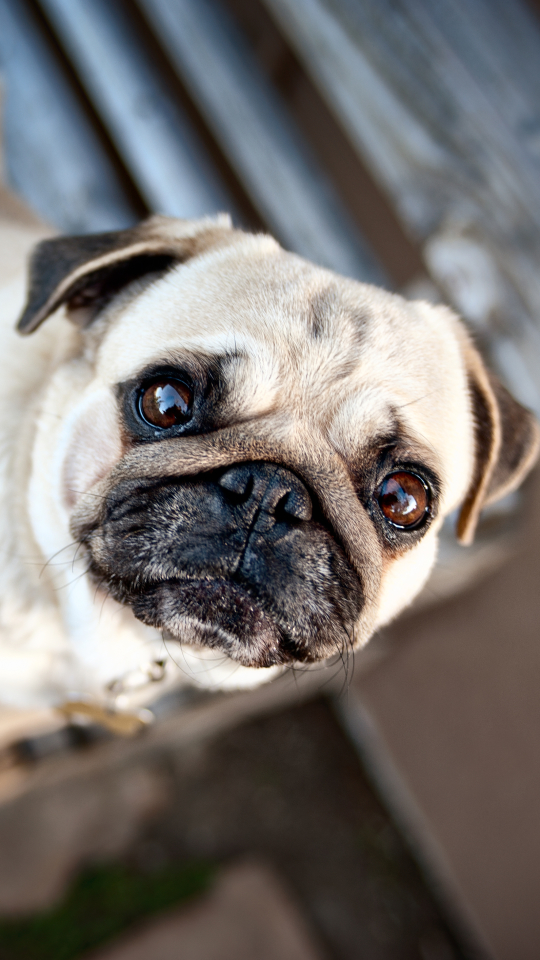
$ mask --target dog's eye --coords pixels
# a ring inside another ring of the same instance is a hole
[[[189,421],[192,414],[193,392],[190,386],[178,380],[170,379],[163,379],[154,382],[142,391],[139,402],[140,413],[147,422],[154,426],[164,429],[183,424]]]
[[[395,526],[405,529],[411,529],[419,526],[428,513],[430,502],[429,490],[423,480],[415,474],[407,472],[397,472],[387,476],[383,481],[377,491],[377,499],[384,517]]]

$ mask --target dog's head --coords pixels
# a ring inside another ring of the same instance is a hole
[[[487,371],[458,319],[447,309],[414,302],[335,275],[282,250],[272,238],[234,231],[226,219],[191,222],[154,217],[131,231],[43,241],[33,256],[29,302],[18,328],[28,334],[64,303],[69,317],[82,327],[80,348],[62,360],[52,378],[47,397],[46,453],[54,467],[57,502],[88,557],[90,576],[142,620],[181,642],[215,648],[248,667],[315,661],[364,642],[419,593],[435,558],[437,535],[445,515],[459,507],[458,537],[470,542],[481,508],[516,486],[534,461],[538,444],[537,423]]]

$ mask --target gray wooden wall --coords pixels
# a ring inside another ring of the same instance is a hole
[[[0,61],[4,84],[4,125],[8,179],[46,219],[66,231],[87,231],[126,225],[150,210],[189,217],[227,208],[242,225],[272,230],[284,245],[319,262],[359,278],[442,296],[464,314],[516,395],[540,413],[540,175],[540,29],[534,11],[521,0],[140,0],[0,0]]]

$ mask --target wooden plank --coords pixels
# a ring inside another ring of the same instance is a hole
[[[240,177],[253,203],[271,229],[287,247],[324,265],[364,280],[383,283],[386,278],[365,245],[329,181],[318,167],[287,113],[285,107],[263,74],[249,47],[223,8],[209,0],[139,0],[139,4],[221,147]]]
[[[540,270],[540,28],[521,0],[353,0],[262,0],[292,44],[307,71],[379,183],[388,191],[405,225],[424,245],[425,260],[434,278],[486,342],[514,392],[540,414]]]
[[[74,233],[121,228],[135,222],[136,216],[117,174],[60,66],[56,61],[25,0],[0,0],[0,60],[4,77],[3,132],[6,174],[10,183],[43,219],[63,231]]]
[[[166,89],[121,5],[104,0],[39,0],[74,65],[95,107],[147,204],[154,211],[178,217],[197,217],[223,210],[234,210],[234,204],[187,117]]]

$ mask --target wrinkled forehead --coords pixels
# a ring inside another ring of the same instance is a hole
[[[246,408],[240,413],[261,415],[279,405],[294,410],[294,414],[322,425],[337,447],[350,452],[366,435],[383,434],[397,420],[435,449],[440,447],[441,431],[455,431],[466,416],[466,388],[458,344],[448,319],[430,307],[411,303],[379,289],[339,277],[282,250],[270,237],[247,237],[229,247],[208,253],[176,268],[146,288],[140,296],[120,308],[100,349],[101,375],[111,382],[126,380],[151,364],[190,356],[230,358],[226,368],[237,408],[243,397]]]
[[[270,237],[245,235],[241,239],[221,249],[213,250],[177,266],[148,287],[137,297],[118,311],[103,349],[103,357],[109,364],[115,356],[117,378],[124,378],[132,373],[134,364],[147,362],[153,356],[158,357],[165,343],[171,348],[215,355],[243,351],[247,358],[255,352],[297,355],[310,353],[310,346],[324,340],[326,348],[337,345],[336,332],[340,333],[340,340],[354,346],[361,325],[358,313],[362,311],[361,290],[370,288],[351,283],[300,258],[286,252]],[[136,333],[137,343],[129,343],[129,354],[117,350],[117,346]]]

